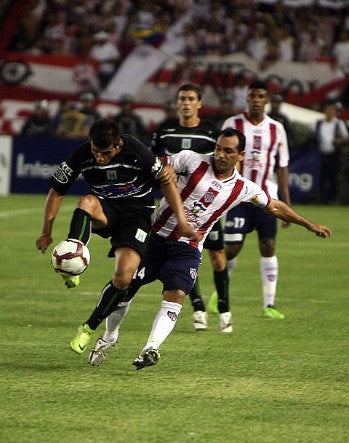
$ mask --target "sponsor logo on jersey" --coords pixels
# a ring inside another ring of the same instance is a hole
[[[55,178],[59,183],[67,183],[68,181],[68,177],[72,175],[73,171],[66,163],[67,162],[63,162],[56,171],[53,175]]]
[[[177,320],[178,316],[175,312],[171,311],[167,311],[167,315],[173,322]]]
[[[211,183],[212,188],[219,191],[220,190],[222,189],[222,184],[217,181],[213,180]]]

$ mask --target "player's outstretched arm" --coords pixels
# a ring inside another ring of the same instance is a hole
[[[324,238],[331,236],[331,231],[328,227],[316,224],[308,220],[299,214],[290,207],[283,202],[279,200],[272,199],[266,208],[267,211],[278,218],[284,221],[297,224],[302,226],[312,232],[316,233],[317,236]]]
[[[52,238],[51,236],[53,223],[58,212],[62,201],[65,196],[58,194],[55,190],[51,188],[48,193],[47,196],[44,213],[44,221],[41,235],[36,241],[36,248],[44,253],[48,247],[52,242]]]

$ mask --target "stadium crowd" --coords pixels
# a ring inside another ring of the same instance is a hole
[[[60,1],[32,0],[24,4],[18,25],[13,35],[9,40],[7,49],[13,51],[24,51],[34,54],[52,54],[96,57],[95,45],[102,41],[113,47],[113,58],[116,68],[120,62],[135,46],[144,41],[155,43],[160,41],[166,31],[187,11],[194,7],[194,13],[191,21],[184,26],[182,37],[185,41],[185,54],[190,55],[206,55],[210,54],[223,55],[238,52],[244,52],[258,60],[262,70],[275,60],[308,62],[335,60],[343,70],[349,71],[349,8],[346,1],[304,0],[238,0],[234,2],[222,0],[183,0],[179,1],[165,0],[154,2],[147,0],[88,0]]]

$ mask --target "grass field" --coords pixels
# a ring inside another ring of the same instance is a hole
[[[331,227],[334,235],[329,239],[320,239],[298,226],[279,231],[277,247],[280,266],[277,305],[286,315],[285,321],[261,319],[261,288],[256,237],[251,233],[239,258],[238,266],[231,284],[231,307],[234,319],[234,333],[225,335],[219,332],[217,315],[209,315],[209,330],[199,333],[193,330],[191,305],[186,301],[175,330],[162,347],[162,358],[157,366],[137,371],[131,364],[145,343],[155,314],[159,308],[161,287],[158,282],[144,287],[135,299],[121,331],[121,339],[102,367],[94,368],[87,365],[87,354],[80,357],[70,351],[69,344],[77,329],[94,307],[101,289],[111,276],[114,261],[105,258],[109,242],[94,236],[89,244],[92,260],[77,289],[67,290],[51,268],[50,253],[43,255],[35,250],[34,242],[41,230],[44,196],[15,195],[0,198],[1,263],[0,268],[0,442],[209,442],[349,442],[348,348],[349,244],[349,207],[295,206],[308,218]],[[55,225],[54,244],[65,237],[76,198],[67,197]],[[213,289],[212,274],[206,255],[201,270],[201,285],[206,301]]]

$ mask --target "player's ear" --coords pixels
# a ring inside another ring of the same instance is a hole
[[[201,109],[202,107],[202,101],[201,99],[198,103],[198,107],[196,108]]]

